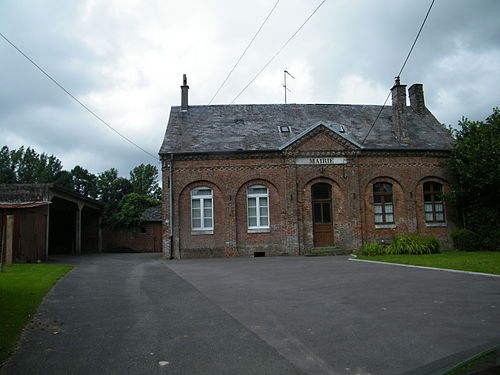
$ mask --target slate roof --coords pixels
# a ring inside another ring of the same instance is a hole
[[[154,206],[156,207],[151,207],[144,210],[141,215],[141,218],[147,221],[162,221],[162,214],[163,216],[162,210],[162,206]]]
[[[452,139],[445,127],[427,110],[423,114],[419,114],[410,106],[406,107],[409,140],[405,142],[399,141],[392,132],[392,106],[385,106],[365,143],[361,145],[366,134],[381,110],[381,106],[371,105],[315,104],[268,104],[266,105],[226,105],[192,106],[183,113],[178,106],[172,107],[164,140],[159,153],[196,153],[242,151],[278,151],[300,134],[305,134],[319,123],[323,123],[332,129],[343,130],[343,132],[335,131],[352,142],[366,149],[398,149],[447,150],[452,143]],[[280,133],[278,126],[291,126],[291,133]]]

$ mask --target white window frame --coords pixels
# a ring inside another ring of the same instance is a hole
[[[213,234],[214,224],[213,196],[213,190],[210,188],[205,186],[197,187],[191,191],[191,229],[194,234]],[[211,226],[205,226],[205,208],[209,208],[211,213]],[[200,226],[198,227],[193,224],[194,218],[193,212],[197,208],[200,212],[199,221],[200,219]],[[197,192],[201,190],[210,190],[210,194],[201,195],[195,194]],[[193,201],[199,201],[199,207],[194,209]],[[205,207],[205,201],[210,200],[210,207]]]
[[[269,190],[267,186],[263,185],[253,185],[247,188],[247,224],[249,232],[269,232],[270,228],[270,213]],[[249,203],[250,199],[255,199],[255,204],[256,216],[250,216],[250,205]],[[261,224],[262,218],[266,216],[261,215],[261,208],[265,208],[263,207],[267,207],[267,224]],[[267,193],[258,193],[250,192],[250,190],[256,188],[260,189],[265,188]],[[256,225],[250,225],[250,217],[256,217]],[[261,202],[264,198],[267,202],[267,206],[264,206]]]

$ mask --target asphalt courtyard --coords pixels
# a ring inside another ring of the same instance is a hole
[[[349,261],[347,257],[284,257],[241,259],[161,260],[158,254],[100,254],[77,257],[59,257],[56,262],[76,265],[74,269],[49,292],[30,327],[25,331],[18,351],[0,370],[2,374],[133,374],[320,374],[397,375],[407,373],[429,374],[425,368],[430,363],[481,345],[500,342],[500,278]]]

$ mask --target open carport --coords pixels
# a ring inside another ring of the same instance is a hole
[[[102,250],[101,218],[101,203],[64,188],[51,184],[2,184],[0,188],[0,243],[3,248],[4,254],[12,254],[11,258],[15,261],[35,261],[48,259],[49,255],[58,254],[78,254],[90,252],[98,252]]]

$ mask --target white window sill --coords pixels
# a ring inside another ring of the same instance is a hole
[[[397,228],[397,225],[395,224],[375,224],[375,229],[392,229]]]
[[[426,223],[428,222],[425,223],[426,227],[447,227],[447,223],[446,222],[438,223]]]
[[[214,233],[213,229],[209,230],[193,230],[191,231],[191,235],[209,235],[214,234]]]
[[[268,233],[270,232],[270,228],[248,228],[247,233]]]

